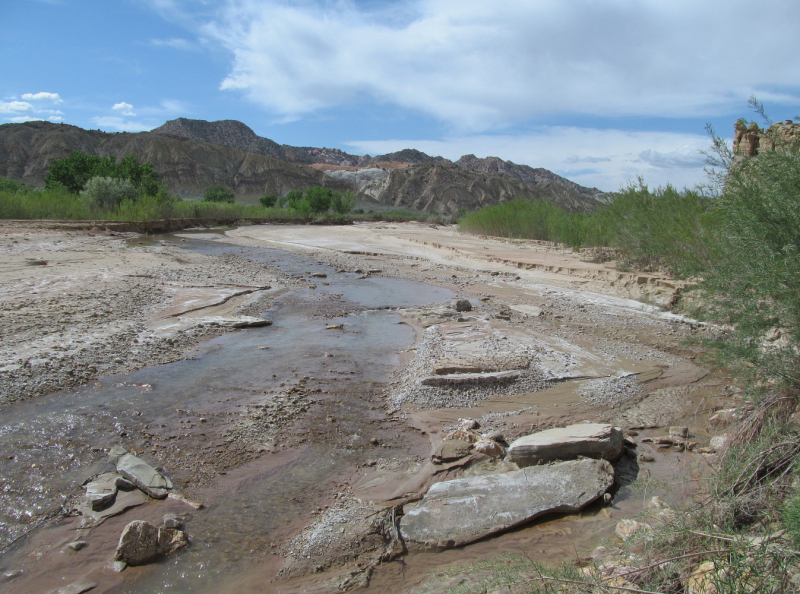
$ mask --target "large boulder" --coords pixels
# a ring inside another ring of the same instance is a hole
[[[583,423],[560,428],[555,428],[519,438],[511,444],[508,451],[509,459],[522,468],[550,461],[574,459],[580,456],[614,461],[624,452],[623,435],[620,429],[608,424]]]
[[[169,489],[173,486],[170,480],[157,471],[144,461],[132,454],[127,453],[121,456],[116,462],[117,472],[123,477],[135,485],[151,497],[157,499],[162,499],[166,497]]]
[[[158,527],[146,521],[137,520],[130,523],[123,529],[115,555],[115,561],[133,566],[146,564],[157,560],[189,544],[188,536],[181,530],[162,527]]]
[[[422,500],[400,519],[400,533],[410,550],[445,548],[462,546],[487,536],[499,533],[549,513],[573,513],[602,496],[614,483],[614,470],[608,461],[584,459],[556,464],[531,467],[508,473],[463,478],[434,484]]]

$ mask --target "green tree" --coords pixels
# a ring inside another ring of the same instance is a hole
[[[235,194],[230,188],[220,185],[214,185],[216,186],[211,186],[205,189],[204,194],[204,201],[209,202],[220,202],[233,203],[235,200]]]
[[[278,199],[277,194],[271,194],[263,196],[259,200],[260,204],[267,208],[271,208],[275,206]]]
[[[63,187],[72,193],[77,194],[84,190],[88,181],[96,177],[105,177],[129,180],[140,195],[156,195],[159,190],[159,180],[152,163],[139,163],[136,157],[131,154],[123,156],[117,164],[114,156],[110,155],[103,157],[82,152],[74,151],[65,158],[52,161],[48,173],[45,178],[46,188],[51,189]]]
[[[347,189],[344,193],[337,192],[333,192],[331,203],[332,210],[340,215],[344,215],[350,212],[353,208],[356,202],[354,193]]]
[[[331,205],[333,191],[328,188],[318,186],[307,189],[304,200],[307,201],[312,213],[317,214],[321,214],[327,212]]]
[[[280,206],[285,207],[291,209],[296,209],[297,204],[303,199],[303,192],[300,190],[290,190],[285,196],[280,199]]]

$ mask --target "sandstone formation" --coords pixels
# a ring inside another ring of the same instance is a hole
[[[610,425],[591,423],[583,423],[561,428],[555,428],[519,438],[510,445],[508,453],[511,460],[521,467],[530,466],[554,460],[565,460],[581,456],[615,461],[624,451],[623,438],[621,430]]]
[[[545,466],[529,467],[519,471],[458,479],[434,484],[421,501],[400,519],[400,533],[409,549],[436,549],[458,547],[523,524],[548,513],[573,513],[602,496],[613,485],[614,471],[608,461],[583,459]]]
[[[789,120],[772,124],[767,130],[763,130],[754,122],[748,124],[740,118],[735,124],[733,151],[736,156],[754,156],[762,152],[775,150],[784,147],[800,144],[800,123]]]

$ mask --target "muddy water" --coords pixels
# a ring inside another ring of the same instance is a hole
[[[274,325],[227,334],[203,344],[193,359],[105,379],[97,384],[9,406],[0,411],[0,547],[23,534],[77,491],[86,478],[107,467],[103,450],[121,442],[131,448],[133,436],[171,433],[188,449],[226,446],[216,441],[240,414],[241,406],[279,392],[306,377],[310,388],[318,386],[317,404],[336,399],[337,429],[329,441],[311,439],[299,448],[285,448],[281,442],[266,444],[275,454],[260,455],[216,481],[203,495],[210,508],[196,513],[189,525],[194,544],[186,551],[162,563],[145,568],[133,568],[120,575],[113,592],[215,592],[246,567],[259,563],[273,540],[305,522],[320,485],[332,483],[342,472],[374,454],[364,445],[374,430],[367,424],[384,414],[376,405],[381,385],[400,362],[397,352],[414,342],[413,331],[385,308],[442,303],[453,295],[447,290],[417,283],[381,278],[361,278],[279,250],[240,248],[191,238],[181,246],[207,254],[231,253],[258,261],[292,275],[305,277],[318,288],[294,291],[281,298],[265,315]],[[0,560],[2,572],[30,566],[30,547],[52,524],[45,523],[7,549]],[[413,455],[425,445],[410,439],[391,444],[393,456]],[[208,417],[208,423],[189,422],[186,414]],[[325,324],[343,324],[343,330],[325,330]],[[127,512],[126,520],[136,519],[136,512]],[[327,274],[325,279],[311,277],[315,274]]]

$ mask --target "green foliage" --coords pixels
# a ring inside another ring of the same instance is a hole
[[[208,202],[212,202],[235,203],[235,194],[230,188],[220,185],[214,185],[205,189],[203,201]]]
[[[291,190],[284,196],[279,199],[279,206],[291,209],[296,209],[297,204],[303,199],[303,192],[300,190]]]
[[[307,203],[311,213],[316,214],[322,214],[327,212],[331,205],[333,193],[332,189],[316,186],[308,189],[305,194],[304,201]]]
[[[149,163],[139,164],[135,156],[130,154],[122,157],[119,163],[110,155],[104,158],[90,154],[76,151],[71,153],[65,158],[52,161],[48,173],[45,178],[46,188],[51,189],[62,187],[72,193],[77,194],[84,190],[88,181],[95,177],[108,177],[129,180],[139,194],[148,195],[155,195],[158,191],[158,179],[153,165]]]
[[[336,214],[343,215],[348,214],[353,208],[356,202],[355,194],[352,191],[348,190],[342,193],[336,192],[333,193],[331,203],[331,207]]]
[[[0,177],[0,192],[25,193],[29,191],[25,186],[5,177]]]
[[[271,208],[275,206],[278,200],[278,196],[275,194],[270,194],[264,196],[259,199],[261,205],[267,208]]]
[[[107,210],[112,210],[124,201],[128,200],[132,201],[136,199],[138,193],[131,180],[106,177],[93,177],[86,184],[85,188],[81,193],[81,197],[85,199],[92,208],[97,208]]]
[[[792,498],[787,503],[783,516],[784,524],[792,539],[796,548],[800,548],[800,490],[798,490]]]

